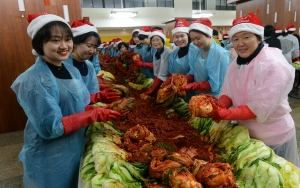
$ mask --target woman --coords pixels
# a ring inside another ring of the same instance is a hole
[[[188,53],[188,57],[190,64],[190,70],[187,76],[188,80],[188,85],[180,87],[181,90],[192,91],[196,91],[196,93],[203,93],[218,96],[221,90],[221,87],[223,83],[227,68],[230,63],[230,53],[215,42],[212,38],[212,25],[211,21],[207,18],[201,18],[193,22],[189,27],[189,31],[190,37],[194,45],[198,47],[197,52]]]
[[[39,54],[34,65],[33,65],[18,77],[13,83],[11,87],[16,94],[18,101],[24,110],[28,118],[24,132],[24,144],[18,158],[23,164],[23,184],[25,188],[38,188],[45,187],[68,188],[77,187],[79,165],[84,143],[84,127],[95,121],[106,121],[120,115],[118,112],[98,107],[92,110],[86,111],[89,101],[89,93],[82,79],[78,70],[68,64],[62,62],[68,58],[73,48],[72,33],[70,27],[66,21],[62,18],[52,14],[28,14],[28,20],[30,23],[27,29],[28,34],[32,39],[32,45],[35,51]]]
[[[138,62],[139,67],[141,67],[141,72],[148,78],[154,78],[153,65],[153,55],[154,55],[156,51],[151,45],[149,36],[151,33],[152,28],[149,26],[142,26],[144,27],[140,28],[139,35],[138,34],[139,39],[143,44],[143,50],[141,54],[142,60],[139,64]]]
[[[92,63],[88,60],[95,52],[96,54],[97,48],[101,42],[96,27],[89,22],[85,19],[81,20],[77,20],[73,22],[72,27],[72,32],[74,37],[73,42],[74,40],[74,49],[72,53],[69,58],[65,62],[76,67],[79,71],[85,84],[91,95],[90,97],[91,103],[102,102],[106,103],[110,103],[120,98],[120,96],[117,92],[113,92],[110,90],[104,90],[99,93],[99,85],[97,77]]]
[[[189,26],[188,22],[184,19],[177,19],[175,23],[173,28],[172,33],[174,40],[175,45],[176,44],[177,48],[170,54],[169,61],[169,66],[168,70],[170,74],[173,74],[178,73],[186,75],[187,79],[193,79],[193,77],[191,74],[187,75],[189,73],[190,69],[189,64],[188,53],[195,53],[192,55],[197,55],[198,51],[195,52],[196,47],[194,45],[190,45],[191,41],[191,40],[188,33],[189,33]],[[188,102],[193,95],[195,95],[195,91],[188,91],[187,94],[185,101]],[[165,83],[164,81],[163,87],[171,82],[171,75]]]
[[[139,39],[138,34],[139,36],[139,31],[140,31],[139,29],[135,29],[135,31],[134,29],[132,33],[132,37],[135,47],[133,49],[134,52],[140,55],[142,55],[143,51],[143,44]]]
[[[289,65],[279,49],[265,46],[262,41],[264,33],[264,29],[258,17],[251,12],[246,16],[233,20],[233,26],[229,32],[229,36],[238,55],[237,59],[232,62],[227,71],[219,101],[224,108],[214,106],[213,113],[209,114],[213,119],[224,120],[237,120],[239,124],[248,128],[250,137],[261,140],[267,145],[273,149],[276,154],[291,162],[298,167],[300,167],[297,149],[297,142],[294,122],[290,114],[291,110],[288,100],[288,94],[292,88],[295,74],[293,67]]]
[[[155,95],[157,91],[160,87],[163,82],[166,81],[169,75],[168,68],[168,60],[172,50],[164,45],[164,44],[166,40],[166,36],[165,36],[162,28],[158,27],[154,27],[151,32],[150,39],[152,47],[156,49],[156,53],[153,57],[153,66],[154,76],[155,76],[153,84],[147,91],[142,94],[147,95]]]

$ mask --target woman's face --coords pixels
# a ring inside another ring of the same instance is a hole
[[[134,37],[133,36],[133,40],[136,45],[140,44],[141,42],[138,37],[138,35]]]
[[[209,49],[210,45],[211,45],[211,41],[212,39],[201,33],[193,31],[190,31],[190,36],[191,40],[195,46],[196,46],[200,49],[202,50],[206,50]]]
[[[149,44],[150,46],[150,40],[148,36],[147,38],[146,38],[142,41],[144,45],[148,46]]]
[[[51,37],[49,41],[43,44],[43,48],[44,54],[43,59],[48,62],[55,65],[61,65],[62,61],[67,59],[72,51],[73,49],[73,42],[71,36],[67,37],[69,36],[63,35],[63,34],[59,28],[53,27],[51,33]]]
[[[81,43],[77,45],[74,45],[74,50],[72,54],[76,56],[77,60],[81,60],[81,61],[89,59],[95,52],[96,54],[97,46],[98,46],[97,42],[97,38],[93,36],[89,37],[85,42],[86,43]]]
[[[159,49],[163,48],[163,44],[162,40],[159,36],[155,35],[157,36],[153,36],[151,40],[152,46],[154,48],[158,50],[161,50]]]
[[[120,49],[120,50],[122,53],[128,51],[126,47],[123,45],[122,45]]]
[[[247,58],[254,53],[260,43],[261,43],[255,35],[256,34],[254,34],[250,32],[240,32],[233,35],[232,39],[233,47],[239,56],[243,58]]]
[[[178,32],[173,35],[174,41],[175,42],[177,46],[182,47],[184,47],[188,45],[188,34],[183,32]]]

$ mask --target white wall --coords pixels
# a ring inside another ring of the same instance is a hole
[[[87,8],[82,8],[82,17],[89,17],[91,22],[99,29],[109,29],[132,28],[138,28],[142,26],[165,26],[162,23],[175,17],[174,8],[158,7],[142,7],[140,8],[130,8],[122,9],[128,11],[136,11],[139,13],[136,17],[128,19],[117,19],[109,17],[109,15],[112,10],[116,11],[117,10],[123,10],[121,9]],[[210,18],[214,26],[230,26],[232,23],[232,21],[235,17],[237,11],[222,11],[212,10],[210,11],[206,10],[202,10],[202,13],[209,12],[214,13],[214,16],[210,17]],[[200,12],[196,10],[192,10],[193,13]]]

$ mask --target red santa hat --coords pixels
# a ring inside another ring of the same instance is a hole
[[[103,48],[107,48],[108,44],[108,42],[104,42],[103,47]]]
[[[154,29],[151,31],[150,38],[157,35],[158,36],[160,36],[164,41],[162,42],[166,42],[166,37],[163,30],[158,29]]]
[[[289,31],[295,31],[296,29],[295,25],[291,24],[289,24],[286,26],[286,30]]]
[[[114,45],[116,45],[116,47],[119,43],[123,42],[121,38],[116,38],[115,41]]]
[[[139,32],[141,30],[139,29],[135,29],[132,31],[132,35],[134,32]]]
[[[98,33],[98,32],[95,26],[87,20],[85,19],[80,19],[82,20],[78,20],[74,21],[72,25],[71,24],[71,29],[74,37],[85,34],[89,32],[93,32]]]
[[[212,22],[207,18],[200,18],[198,19],[192,23],[189,27],[189,31],[193,30],[197,30],[202,32],[206,34],[211,37],[213,33],[212,24]]]
[[[177,19],[172,30],[172,35],[173,35],[178,32],[182,32],[187,33],[189,32],[189,23],[184,19]]]
[[[133,39],[131,38],[129,42],[129,46],[132,50],[136,45],[134,43]]]
[[[152,28],[149,26],[144,26],[140,28],[139,34],[145,35],[149,36],[151,33]]]
[[[251,12],[246,15],[240,18],[237,18],[233,20],[233,25],[229,32],[229,36],[231,39],[233,35],[239,32],[246,31],[251,32],[258,35],[262,37],[263,40],[264,36],[264,28],[259,18],[252,12]]]
[[[102,43],[96,48],[103,48],[104,43]]]
[[[66,20],[56,15],[52,14],[44,13],[40,13],[42,14],[29,14],[27,18],[27,20],[29,24],[27,28],[27,32],[29,36],[33,39],[36,34],[42,27],[51,22],[55,21],[59,21],[64,23],[70,27]]]
[[[227,34],[223,34],[222,37],[222,39],[228,39],[229,37],[229,35]]]
[[[282,33],[282,32],[281,28],[277,27],[275,27],[275,33]]]

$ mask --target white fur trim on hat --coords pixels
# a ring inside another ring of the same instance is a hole
[[[44,14],[46,15],[41,15],[37,17],[31,21],[27,28],[27,32],[29,36],[33,39],[37,32],[45,25],[53,21],[60,21],[66,24],[70,27],[66,20],[58,16],[51,14]]]
[[[194,30],[192,29],[198,30],[206,34],[211,37],[212,37],[213,31],[211,28],[206,26],[206,25],[198,23],[192,23],[189,27],[189,31]]]
[[[146,32],[142,30],[140,30],[139,33],[139,35],[143,34],[141,35],[147,35],[148,36],[152,33],[150,32]]]
[[[297,29],[295,28],[290,28],[286,31],[295,31]]]
[[[130,45],[128,46],[132,49],[135,48],[136,45]]]
[[[233,35],[239,32],[246,31],[251,32],[258,35],[262,37],[263,40],[264,36],[264,28],[265,27],[261,26],[255,24],[249,23],[242,23],[238,24],[232,27],[229,31],[229,35],[230,39],[231,39]]]
[[[164,41],[162,42],[166,43],[166,37],[162,32],[156,31],[152,31],[150,37],[150,38],[156,35],[161,37],[161,39],[162,37]]]
[[[140,32],[140,29],[134,29],[132,32],[132,34],[137,31],[138,32]]]
[[[72,32],[74,37],[85,34],[85,33],[92,32],[98,33],[98,32],[95,26],[91,26],[91,25],[86,24],[78,27],[71,28]]]
[[[282,33],[282,30],[275,30],[275,33]]]
[[[173,29],[172,32],[172,37],[175,33],[180,32],[189,33],[189,27],[177,27]]]

